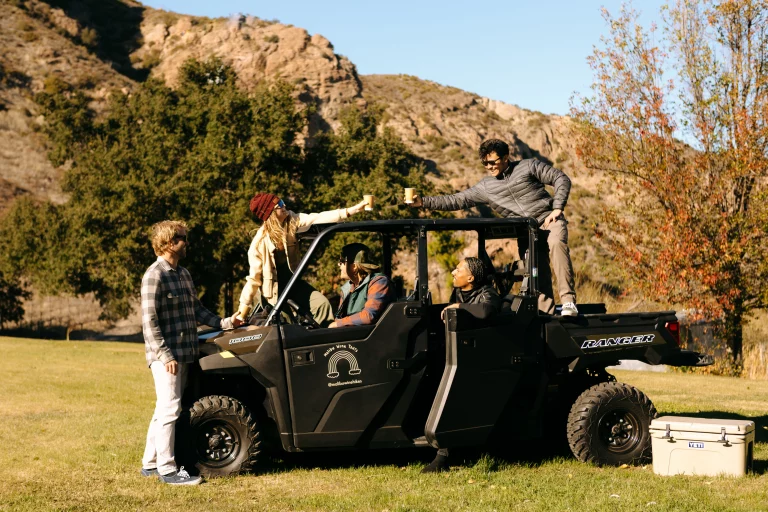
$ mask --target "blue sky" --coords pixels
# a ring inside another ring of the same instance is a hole
[[[608,29],[599,11],[603,5],[612,13],[619,13],[620,0],[498,1],[472,2],[420,0],[389,0],[381,2],[338,0],[316,1],[178,0],[153,0],[142,2],[151,7],[200,16],[219,17],[242,13],[304,28],[311,34],[320,33],[334,44],[336,53],[347,55],[361,74],[409,74],[545,113],[568,114],[570,98],[575,91],[588,93],[593,77],[585,59]],[[662,0],[647,0],[634,2],[636,9],[642,11],[644,26],[658,20]]]

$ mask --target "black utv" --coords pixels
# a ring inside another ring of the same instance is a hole
[[[639,463],[650,456],[649,422],[657,412],[644,392],[616,381],[605,369],[628,359],[653,365],[706,366],[712,358],[679,348],[679,324],[674,312],[607,314],[603,304],[579,304],[579,316],[551,316],[538,311],[537,257],[547,262],[535,219],[452,219],[354,222],[320,227],[310,234],[310,247],[273,309],[252,316],[248,325],[234,330],[200,335],[200,362],[185,396],[190,412],[179,420],[179,457],[185,456],[206,476],[229,475],[251,470],[268,450],[297,452],[415,447],[464,447],[543,438],[549,442],[566,439],[577,459],[610,465]],[[391,278],[398,295],[374,325],[329,329],[320,327],[289,298],[291,287],[303,279],[320,288],[312,276],[326,259],[339,260],[333,248],[352,241],[364,241],[381,260],[381,271]],[[465,256],[477,256],[487,265],[491,281],[504,299],[502,312],[488,320],[478,320],[462,309],[449,309],[444,320],[440,319],[451,289],[448,283],[436,277],[437,258],[434,241],[448,236],[464,239]],[[525,261],[513,261],[517,239],[529,241]]]

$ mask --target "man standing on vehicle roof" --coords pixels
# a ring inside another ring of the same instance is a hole
[[[498,313],[501,309],[501,299],[494,287],[489,284],[485,283],[486,274],[484,265],[479,258],[469,257],[460,262],[452,272],[454,289],[449,300],[451,304],[444,308],[440,315],[444,322],[447,309],[461,309],[465,310],[478,319],[487,319]],[[440,448],[437,452],[435,459],[423,469],[422,473],[440,472],[448,470],[449,448]]]
[[[491,173],[474,186],[461,192],[445,196],[422,197],[414,196],[413,206],[439,210],[456,210],[470,208],[478,204],[487,204],[502,217],[532,217],[537,219],[544,234],[541,241],[547,240],[548,250],[538,251],[543,256],[538,263],[540,294],[538,304],[540,311],[554,315],[555,307],[551,275],[548,259],[551,260],[558,283],[563,316],[578,316],[573,271],[568,244],[567,222],[563,214],[570,191],[571,181],[562,171],[534,158],[509,162],[509,146],[499,139],[490,139],[483,142],[478,151],[484,167]],[[523,259],[528,245],[528,238],[519,238],[518,243],[519,258]],[[554,198],[545,190],[545,185],[552,185],[554,189]]]
[[[154,379],[156,395],[156,405],[148,431],[141,472],[146,477],[157,476],[165,483],[175,485],[195,485],[201,483],[201,477],[189,475],[183,468],[177,469],[174,453],[175,424],[181,411],[181,400],[190,365],[198,358],[197,322],[221,329],[230,329],[243,323],[234,317],[222,319],[205,308],[198,299],[191,276],[185,268],[178,265],[180,259],[185,258],[188,245],[187,236],[187,225],[181,221],[163,221],[152,226],[152,246],[158,258],[143,275],[141,290],[142,324],[146,358]]]

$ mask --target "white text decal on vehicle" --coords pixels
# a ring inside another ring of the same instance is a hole
[[[626,345],[647,344],[652,342],[655,338],[655,334],[646,334],[642,335],[630,336],[622,337],[608,338],[596,340],[586,340],[581,344],[581,349],[587,349],[613,347],[617,346]]]
[[[233,339],[229,341],[229,345],[241,343],[249,341],[253,341],[261,339],[263,336],[263,334],[257,334],[255,335],[247,336]]]
[[[352,345],[343,344],[339,344],[328,349],[323,355],[328,358],[328,371],[327,376],[330,380],[338,378],[340,374],[339,369],[339,363],[345,361],[348,368],[347,373],[351,376],[359,376],[363,371],[359,368],[357,359],[355,353],[359,350]],[[346,381],[339,381],[328,383],[328,387],[333,387],[351,384],[362,384],[360,378]]]

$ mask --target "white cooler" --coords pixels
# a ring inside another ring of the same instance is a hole
[[[653,470],[658,475],[673,475],[680,474],[716,476],[722,474],[733,476],[744,476],[747,470],[752,468],[754,447],[755,425],[753,421],[743,420],[729,420],[668,416],[662,416],[651,421],[650,432],[652,440]]]

